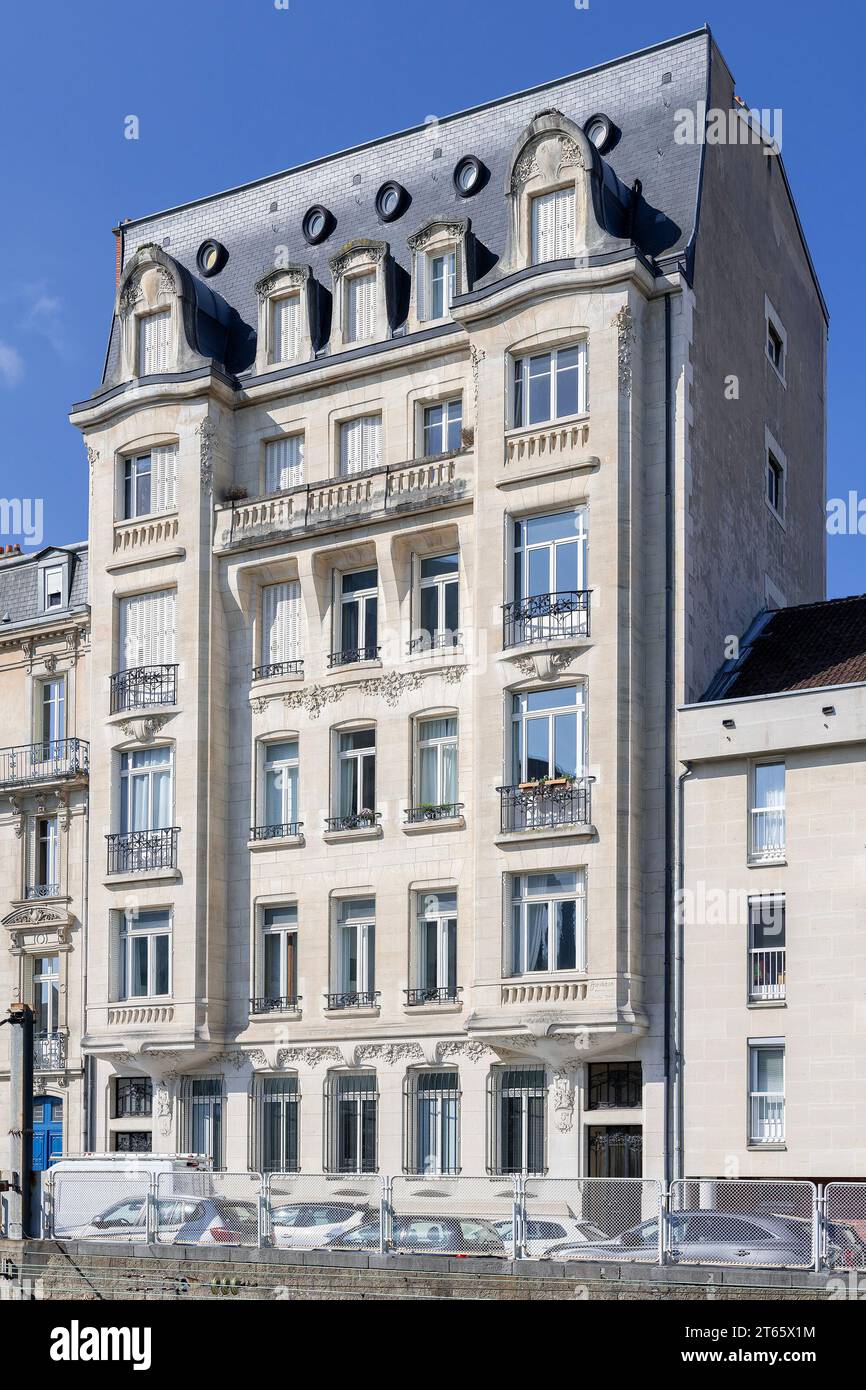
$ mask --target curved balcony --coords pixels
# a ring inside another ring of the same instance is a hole
[[[87,776],[89,768],[89,743],[75,737],[12,747],[0,750],[0,787],[20,786],[68,780]]]
[[[177,664],[162,664],[129,669],[113,674],[110,678],[110,710],[112,714],[135,710],[177,704]]]

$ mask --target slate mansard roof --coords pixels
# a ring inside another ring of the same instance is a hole
[[[702,699],[706,701],[740,699],[807,689],[814,689],[866,682],[866,594],[819,602],[760,614],[742,640],[739,659],[727,663],[716,676]]]
[[[605,113],[619,130],[616,142],[602,157],[600,171],[612,254],[623,254],[622,227],[616,227],[616,205],[628,199],[636,179],[642,184],[629,234],[646,258],[690,260],[696,228],[702,157],[701,144],[676,144],[674,112],[707,99],[712,45],[710,32],[704,29],[592,69],[345,151],[207,198],[121,224],[124,267],[144,244],[158,244],[194,282],[202,336],[225,344],[220,361],[231,375],[249,373],[254,357],[258,318],[255,285],[274,265],[277,246],[287,248],[287,261],[310,266],[312,277],[328,292],[332,286],[329,261],[345,243],[361,238],[387,241],[394,261],[408,274],[412,264],[406,239],[432,217],[469,218],[479,255],[476,285],[496,281],[507,238],[506,171],[515,143],[537,114],[554,109],[582,127],[594,113]],[[483,189],[467,199],[458,196],[451,178],[457,162],[467,154],[479,157],[489,174]],[[412,200],[400,219],[383,225],[375,210],[376,192],[387,180],[398,180]],[[321,245],[309,246],[300,229],[305,211],[316,203],[326,206],[337,221],[331,234]],[[198,248],[208,237],[223,243],[229,254],[224,270],[204,282],[195,267]],[[120,333],[114,320],[103,381],[116,381]]]
[[[0,641],[12,630],[37,624],[48,624],[55,627],[63,622],[73,613],[86,611],[88,602],[87,543],[83,542],[61,547],[45,547],[37,551],[6,559],[0,559]],[[56,559],[57,563],[68,562],[70,569],[68,602],[66,607],[43,612],[39,604],[39,573],[41,568]]]

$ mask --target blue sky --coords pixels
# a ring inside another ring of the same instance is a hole
[[[831,315],[829,395],[829,497],[862,491],[862,282],[851,270],[866,208],[859,168],[864,20],[858,8],[840,0],[758,6],[748,0],[648,3],[644,0],[592,0],[580,10],[572,0],[438,0],[429,4],[382,0],[363,6],[335,0],[292,0],[281,10],[270,0],[151,0],[143,7],[103,0],[16,2],[5,8],[0,80],[5,217],[0,238],[5,269],[0,288],[0,497],[43,496],[45,541],[67,543],[86,534],[87,492],[84,447],[65,417],[71,403],[88,395],[99,381],[114,288],[114,226],[119,220],[170,206],[626,53],[709,22],[748,105],[782,109],[784,160]],[[866,536],[830,536],[828,540],[828,594],[865,591]],[[133,113],[141,121],[138,141],[124,139],[124,118]]]

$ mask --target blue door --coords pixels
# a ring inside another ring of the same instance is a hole
[[[33,1171],[44,1171],[62,1156],[62,1098],[44,1096],[33,1099]]]

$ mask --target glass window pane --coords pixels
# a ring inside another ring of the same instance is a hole
[[[419,791],[421,805],[440,805],[438,779],[438,763],[437,748],[433,747],[422,747],[420,751],[420,768]]]
[[[578,412],[578,351],[576,347],[559,351],[557,358],[556,413],[558,418]]]
[[[434,635],[440,630],[439,599],[439,590],[437,585],[420,589],[420,625],[423,632]]]
[[[555,715],[554,720],[554,772],[556,776],[576,775],[578,770],[577,745],[577,719],[574,713]]]
[[[154,995],[165,995],[169,993],[169,937],[161,935],[154,938],[153,953],[154,977]]]
[[[283,993],[282,984],[282,945],[284,937],[283,933],[271,932],[264,935],[264,957],[263,986],[265,998],[274,999],[281,997]]]
[[[550,354],[546,354],[530,359],[529,366],[529,424],[548,421],[551,417],[551,393]]]
[[[576,965],[576,904],[573,900],[555,903],[556,921],[556,957],[554,968],[560,970],[574,969]]]
[[[527,972],[548,970],[548,904],[545,902],[529,903],[525,908],[527,923]]]
[[[148,994],[147,966],[148,952],[148,936],[139,936],[133,938],[131,942],[132,965],[131,972],[131,996],[136,997],[142,997]]]
[[[549,741],[549,722],[545,719],[528,719],[525,723],[526,751],[526,777],[529,781],[550,774]]]

